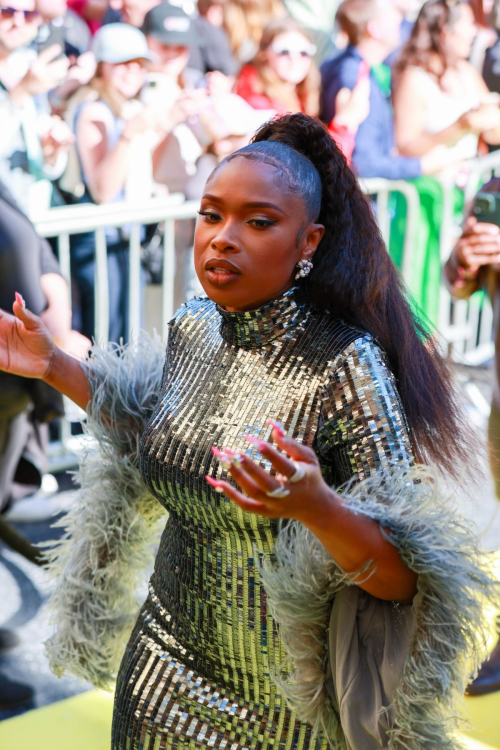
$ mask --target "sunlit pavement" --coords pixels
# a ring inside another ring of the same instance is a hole
[[[0,626],[14,629],[21,639],[21,644],[12,650],[0,655],[0,671],[11,679],[30,684],[36,690],[32,705],[16,710],[0,710],[0,750],[69,750],[109,750],[109,744],[112,706],[112,695],[89,689],[89,685],[71,677],[57,678],[51,673],[44,655],[43,643],[50,635],[51,630],[43,611],[48,592],[45,572],[0,543]],[[492,485],[485,470],[481,486],[462,490],[456,497],[457,508],[475,523],[479,537],[485,548],[492,550],[500,547],[500,504],[495,497]],[[473,728],[464,731],[462,738],[468,750],[500,749],[500,691],[491,695],[466,699],[465,704]],[[18,525],[19,529],[34,542],[54,538],[56,531],[50,528],[51,522]],[[484,372],[479,372],[477,378],[479,389],[488,401],[490,392],[490,376]],[[477,421],[484,430],[480,417],[471,410],[471,421]],[[477,446],[477,465],[485,464],[481,452]]]

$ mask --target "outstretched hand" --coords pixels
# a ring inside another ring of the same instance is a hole
[[[277,475],[273,476],[246,455],[225,449],[212,448],[212,452],[239,486],[241,491],[228,482],[206,477],[207,482],[218,492],[223,493],[245,511],[272,518],[283,518],[299,520],[307,525],[312,518],[316,518],[334,493],[323,479],[317,458],[313,450],[286,436],[281,426],[271,421],[273,428],[273,438],[279,450],[271,444],[251,437],[246,437],[271,464]]]
[[[16,294],[16,300],[13,305],[13,316],[0,309],[0,370],[24,377],[43,379],[49,371],[52,359],[56,350],[56,346],[48,330],[40,318],[24,307],[22,297]]]

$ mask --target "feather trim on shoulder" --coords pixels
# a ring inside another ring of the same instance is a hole
[[[75,480],[82,486],[69,513],[56,524],[66,530],[63,539],[43,545],[53,589],[48,608],[55,632],[45,646],[51,668],[60,677],[66,670],[104,689],[112,688],[123,651],[139,607],[136,597],[138,585],[153,560],[155,546],[165,522],[165,511],[147,490],[141,478],[139,466],[139,441],[159,394],[165,357],[165,347],[160,338],[143,335],[139,341],[125,347],[92,348],[90,358],[83,366],[88,369],[91,395],[85,432],[97,440],[98,451],[89,450],[84,456]]]
[[[356,483],[350,482],[340,493],[354,513],[363,514],[378,521],[390,542],[396,546],[404,562],[418,574],[418,593],[412,609],[416,624],[393,701],[395,721],[389,732],[389,750],[457,750],[462,747],[454,732],[462,714],[461,701],[466,685],[484,657],[488,633],[483,611],[486,600],[500,603],[500,591],[485,553],[480,551],[474,532],[457,514],[450,495],[446,494],[436,471],[427,467],[397,466]],[[287,656],[282,675],[276,678],[279,687],[300,719],[311,724],[316,734],[327,737],[333,750],[344,750],[347,746],[337,711],[325,690],[327,660],[327,633],[329,616],[335,594],[345,585],[354,585],[363,571],[354,575],[345,573],[311,532],[300,523],[292,522],[282,527],[275,546],[274,560],[261,559],[261,573],[271,612],[278,623]]]

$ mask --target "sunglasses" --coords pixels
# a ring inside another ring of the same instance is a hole
[[[26,22],[30,22],[39,17],[39,11],[35,10],[22,10],[14,8],[7,6],[0,6],[0,18],[8,20],[12,19],[15,15],[19,13],[23,14]]]
[[[281,45],[275,44],[271,45],[272,50],[279,56],[291,56],[296,55],[300,56],[304,58],[312,58],[316,54],[317,48],[313,43],[303,47],[293,48],[282,47]]]

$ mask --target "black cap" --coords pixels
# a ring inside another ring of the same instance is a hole
[[[202,46],[203,42],[194,31],[191,19],[182,9],[167,2],[161,2],[160,4],[152,8],[145,16],[141,30],[145,35],[156,39],[165,45],[188,46]]]

